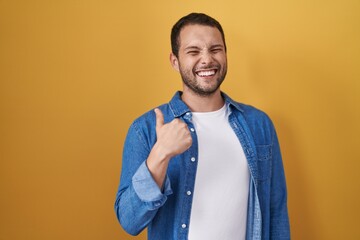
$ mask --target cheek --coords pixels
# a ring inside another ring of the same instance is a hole
[[[181,64],[180,67],[182,71],[191,73],[192,72],[195,65],[190,62],[188,62]]]
[[[190,68],[195,66],[198,60],[196,57],[187,56],[185,57],[181,57],[179,60],[180,65],[184,66],[182,67]]]
[[[217,59],[217,60],[220,64],[225,65],[227,64],[227,59],[225,55],[220,55],[222,56],[218,56]]]

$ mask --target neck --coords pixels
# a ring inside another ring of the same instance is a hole
[[[221,93],[219,89],[217,91],[210,95],[206,96],[201,96],[192,92],[193,91],[185,91],[185,88],[184,91],[181,97],[182,99],[192,112],[209,112],[219,110],[224,104],[224,100],[221,95]]]

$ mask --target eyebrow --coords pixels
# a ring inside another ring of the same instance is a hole
[[[196,46],[190,46],[188,47],[187,47],[183,50],[199,50],[202,49]]]
[[[225,47],[221,44],[214,44],[216,45],[213,45],[209,48],[211,49],[220,47],[223,48]]]

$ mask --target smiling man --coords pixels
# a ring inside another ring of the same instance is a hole
[[[136,235],[148,227],[148,240],[220,240],[261,239],[290,239],[285,178],[279,145],[273,124],[266,114],[256,108],[236,102],[219,89],[227,73],[227,60],[225,39],[222,27],[215,19],[200,13],[191,13],[178,21],[172,28],[171,37],[172,52],[170,56],[171,65],[180,73],[183,83],[183,89],[175,94],[170,102],[144,114],[133,122],[129,129],[124,147],[121,178],[115,204],[115,210],[120,224],[129,234]]]

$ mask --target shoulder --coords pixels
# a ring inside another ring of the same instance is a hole
[[[229,103],[234,106],[235,111],[239,114],[243,116],[248,123],[253,123],[266,122],[271,123],[271,120],[267,113],[260,109],[251,105],[239,102],[233,101],[233,100]]]
[[[268,114],[261,110],[253,106],[242,103],[235,103],[238,104],[237,110],[235,110],[238,120],[244,124],[250,131],[256,143],[261,144],[266,144],[272,141],[275,134],[275,129],[272,121]]]

